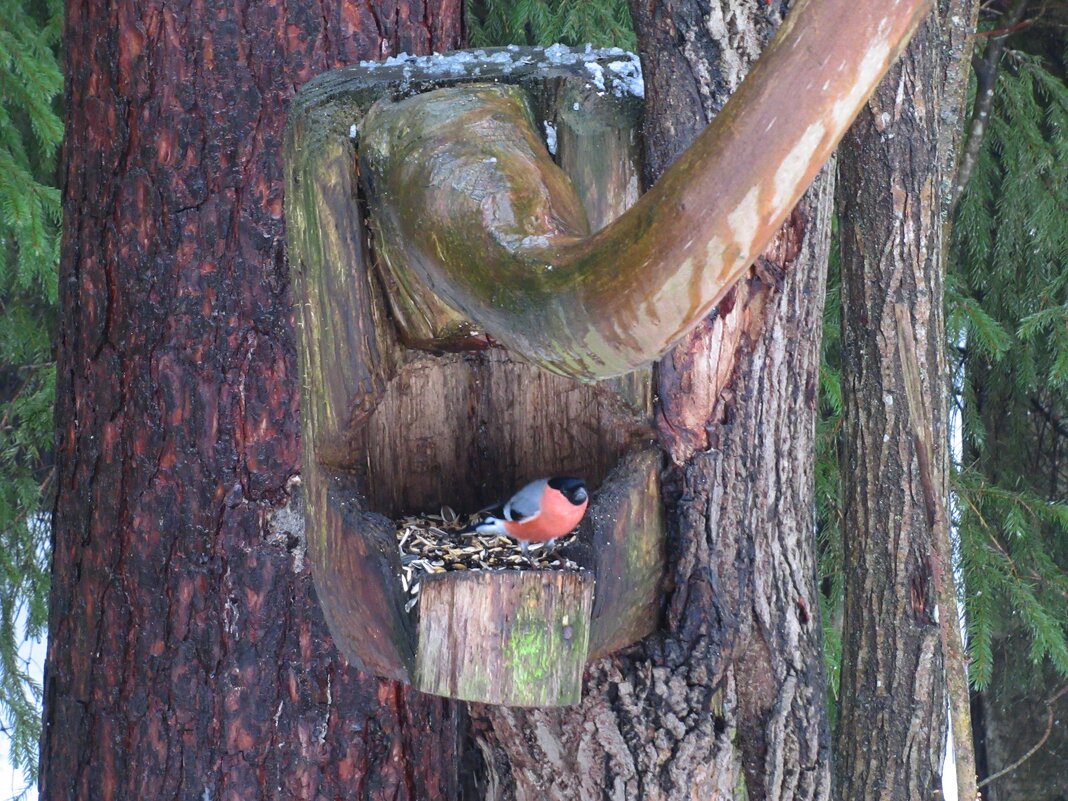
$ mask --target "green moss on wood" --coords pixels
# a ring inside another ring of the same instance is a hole
[[[415,637],[396,581],[396,553],[383,519],[368,512],[367,498],[378,504],[372,484],[359,478],[374,453],[366,439],[371,423],[410,376],[411,355],[399,347],[392,317],[384,311],[384,294],[368,260],[354,169],[356,149],[348,134],[353,122],[359,126],[370,105],[387,92],[396,97],[410,90],[401,69],[376,73],[377,78],[351,69],[316,80],[300,94],[292,108],[286,147],[286,207],[302,378],[302,406],[310,556],[320,600],[337,644],[353,664],[376,674],[402,680],[415,679]],[[464,696],[483,701],[501,697],[493,684],[502,665],[519,676],[512,684],[527,688],[509,702],[524,704],[577,702],[590,627],[588,599],[582,615],[546,615],[539,630],[532,619],[516,630],[513,647],[491,660],[479,649],[457,684]],[[582,82],[588,74],[582,67],[543,66],[515,70],[508,78],[521,84],[525,94],[536,98],[555,80]],[[620,389],[634,408],[624,415],[649,410],[649,374],[621,379]],[[561,162],[573,157],[580,162],[597,143],[594,136],[574,136],[561,143]],[[613,454],[592,460],[590,464],[610,463],[634,429],[597,440],[597,452]],[[623,416],[608,424],[601,393],[571,385],[575,393],[589,393],[592,419],[617,428]],[[487,380],[512,375],[499,364],[495,349],[477,359]],[[553,659],[565,660],[571,679],[554,678]],[[434,358],[433,363],[466,364],[473,360],[449,356]],[[623,98],[617,107],[632,116],[636,101]],[[520,374],[538,382],[536,369],[521,364]],[[457,248],[464,242],[454,234],[440,247]],[[592,587],[581,586],[582,598],[592,597]],[[589,468],[603,476],[604,465]],[[463,335],[464,318],[454,330]],[[436,329],[450,335],[447,323]],[[572,388],[560,392],[573,399]]]
[[[589,616],[592,605],[593,581],[591,574],[553,571],[491,572],[473,571],[432,576],[424,583],[419,604],[419,642],[416,660],[416,683],[422,691],[466,699],[513,706],[555,706],[576,703],[581,699],[581,680],[587,657]]]

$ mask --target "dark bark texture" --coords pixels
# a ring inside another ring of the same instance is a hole
[[[459,795],[457,726],[463,709],[354,673],[338,656],[322,621],[303,558],[303,532],[294,476],[299,472],[298,385],[283,237],[281,140],[288,102],[299,85],[321,71],[360,59],[456,47],[462,36],[459,0],[355,2],[71,2],[67,4],[65,47],[68,69],[64,191],[66,223],[60,279],[63,311],[58,355],[57,456],[58,479],[41,780],[42,799],[183,799],[454,798]]]
[[[740,797],[743,780],[750,799],[827,799],[831,788],[812,518],[812,454],[821,318],[832,181],[826,174],[806,196],[752,273],[709,318],[658,366],[660,441],[670,459],[665,471],[665,500],[668,506],[670,580],[664,632],[589,668],[584,703],[571,710],[523,710],[472,706],[474,733],[487,769],[480,797],[501,799],[656,799]],[[724,102],[782,18],[781,4],[657,2],[632,4],[646,75],[649,178],[655,178]]]
[[[836,746],[838,784],[842,799],[919,799],[940,797],[940,775],[945,742],[945,691],[931,571],[932,541],[908,415],[894,306],[903,303],[909,310],[929,418],[932,422],[937,488],[944,498],[946,477],[946,383],[942,310],[945,217],[962,121],[960,111],[966,72],[970,2],[950,2],[925,22],[900,61],[892,68],[840,147],[838,198],[842,223],[842,297],[844,426],[842,456],[844,518],[845,600],[840,715]]]

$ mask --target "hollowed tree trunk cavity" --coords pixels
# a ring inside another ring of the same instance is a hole
[[[659,618],[659,584],[663,559],[663,527],[649,369],[595,385],[552,374],[499,347],[417,284],[405,283],[376,256],[380,240],[369,236],[357,159],[361,137],[349,138],[350,128],[360,132],[372,101],[441,77],[445,59],[412,60],[402,65],[338,72],[308,85],[291,114],[287,205],[304,385],[303,413],[310,553],[321,601],[338,644],[349,659],[368,671],[456,697],[521,706],[578,702],[584,664],[653,631]],[[557,473],[584,477],[595,492],[573,556],[589,573],[540,577],[456,572],[433,577],[412,616],[405,612],[396,542],[389,517],[450,507],[469,512],[503,498],[527,481]],[[538,50],[502,50],[474,58],[454,80],[507,80],[553,138],[560,178],[573,171],[581,217],[599,228],[637,199],[639,100],[598,88],[587,65],[631,64],[617,55],[553,64]],[[541,616],[542,626],[524,624]]]

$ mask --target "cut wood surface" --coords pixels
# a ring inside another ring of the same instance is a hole
[[[647,378],[635,377],[637,395],[632,402],[608,388],[581,384],[516,359],[502,349],[494,348],[476,355],[415,356],[387,386],[380,402],[356,437],[356,451],[366,453],[366,465],[356,469],[366,474],[365,486],[371,508],[393,517],[412,511],[437,511],[444,502],[459,511],[472,511],[506,498],[530,480],[556,474],[577,475],[595,488],[633,445],[652,441],[643,404],[648,392]]]
[[[577,703],[581,697],[582,676],[587,657],[594,578],[588,571],[470,571],[431,575],[424,579],[421,591],[415,685],[424,692],[511,706],[551,706]]]

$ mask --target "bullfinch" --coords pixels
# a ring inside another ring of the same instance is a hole
[[[578,525],[586,511],[589,499],[587,488],[582,480],[570,477],[553,477],[534,481],[523,487],[501,506],[489,510],[498,515],[484,517],[481,521],[465,529],[460,533],[477,533],[503,535],[518,540],[525,556],[530,542],[547,542],[551,545],[555,539],[568,533]]]

